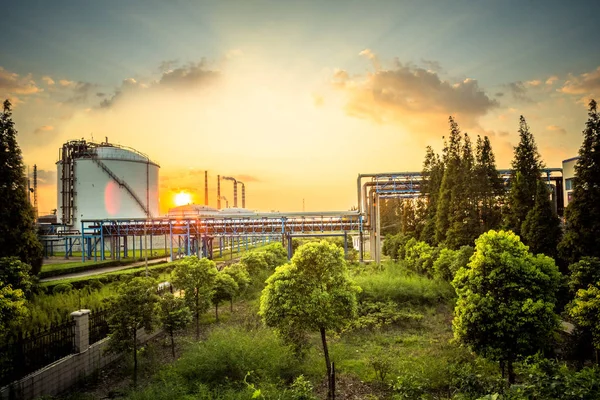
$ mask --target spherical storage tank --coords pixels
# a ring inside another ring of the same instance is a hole
[[[150,218],[158,216],[159,204],[158,187],[159,165],[150,160],[147,156],[135,150],[105,142],[98,144],[82,140],[65,143],[60,150],[60,159],[57,163],[58,222],[78,229],[82,220],[91,219],[119,219]]]

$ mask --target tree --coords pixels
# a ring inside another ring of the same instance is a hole
[[[596,352],[596,363],[599,364],[600,340],[600,282],[593,285],[591,285],[586,289],[579,289],[573,302],[567,307],[569,314],[574,320],[579,325],[590,330],[592,334],[594,348]]]
[[[34,285],[35,278],[30,274],[31,266],[23,262],[16,257],[2,257],[0,260],[0,280],[14,289],[21,289],[26,298],[30,295]]]
[[[40,271],[42,263],[42,247],[36,232],[34,212],[27,199],[26,181],[21,152],[16,140],[17,131],[12,120],[11,103],[7,99],[3,105],[3,111],[0,115],[0,199],[3,199],[0,203],[0,257],[16,256],[23,262],[32,266],[32,272],[35,276]]]
[[[326,337],[327,330],[339,330],[348,324],[357,315],[357,294],[360,289],[349,279],[343,253],[337,246],[322,241],[317,243],[308,243],[300,247],[289,264],[278,267],[272,276],[268,278],[267,284],[261,296],[259,313],[267,325],[274,327],[285,337],[300,331],[316,331],[320,332],[331,392],[331,366]]]
[[[174,333],[179,330],[183,329],[192,321],[192,315],[190,309],[185,304],[185,298],[175,297],[172,293],[168,292],[161,297],[159,302],[160,308],[160,320],[163,330],[169,334],[173,358],[176,358],[175,351]]]
[[[120,284],[117,288],[117,296],[108,299],[109,314],[108,321],[111,331],[108,349],[113,352],[131,352],[134,360],[134,385],[137,385],[137,378],[138,362],[137,357],[138,345],[138,330],[143,329],[147,332],[151,332],[154,326],[158,299],[156,283],[152,278],[137,277],[128,282]]]
[[[444,165],[438,154],[435,154],[431,147],[427,145],[425,159],[423,165],[422,175],[421,194],[426,199],[426,205],[424,211],[424,224],[419,238],[431,245],[436,244],[435,237],[436,231],[435,229],[439,195],[444,172]]]
[[[205,258],[199,259],[195,256],[186,257],[177,264],[172,273],[172,283],[179,289],[183,289],[186,303],[192,311],[194,316],[196,327],[196,339],[199,339],[199,325],[200,315],[208,310],[217,271],[216,267],[214,262]]]
[[[453,195],[457,192],[454,189],[459,183],[461,172],[461,158],[462,138],[460,130],[457,124],[452,117],[449,118],[450,128],[450,135],[448,144],[444,151],[443,162],[445,167],[440,189],[438,201],[438,206],[436,211],[435,238],[435,243],[441,243],[445,242],[448,232],[452,225],[452,216],[454,209],[454,203],[456,200]],[[461,197],[465,193],[460,193]]]
[[[520,141],[517,147],[514,148],[515,152],[514,158],[511,164],[512,166],[510,180],[511,184],[510,191],[508,198],[508,209],[505,224],[506,228],[520,235],[521,231],[521,227],[526,218],[528,213],[535,206],[535,196],[537,189],[537,183],[540,178],[541,172],[543,165],[534,140],[533,134],[531,133],[524,117],[521,115],[519,129]]]
[[[266,253],[261,251],[252,251],[246,253],[241,257],[240,261],[246,268],[246,269],[251,276],[255,276],[261,272],[269,269],[269,264],[267,260]]]
[[[458,168],[455,173],[454,183],[450,189],[451,195],[449,221],[450,225],[446,235],[446,239],[445,244],[450,248],[457,249],[464,245],[472,244],[474,240],[480,233],[479,218],[477,207],[476,191],[474,179],[474,159],[471,142],[469,136],[465,133],[463,137],[463,141]]]
[[[224,301],[228,300],[232,301],[233,298],[238,290],[238,286],[235,280],[229,274],[222,272],[218,272],[214,284],[211,300],[215,307],[215,312],[216,322],[220,321],[219,320],[218,309],[219,304]]]
[[[504,365],[508,366],[508,382],[514,383],[514,374],[513,363],[522,357],[534,354],[548,346],[553,333],[558,325],[558,319],[554,312],[560,275],[553,259],[543,255],[534,256],[528,252],[526,247],[513,232],[491,230],[478,237],[474,254],[466,268],[459,269],[452,283],[456,290],[458,297],[453,324],[455,338],[479,354],[499,362],[504,374]]]
[[[569,269],[570,273],[569,278],[569,289],[572,295],[575,296],[579,289],[587,289],[589,285],[593,285],[600,281],[600,259],[596,257],[584,257],[576,263],[569,265]]]
[[[237,290],[234,296],[235,297],[239,296],[250,284],[250,278],[248,273],[246,269],[243,264],[239,263],[235,263],[225,267],[222,272],[227,274],[231,276],[237,285]],[[233,312],[233,296],[230,301],[231,308],[231,312]]]
[[[575,178],[573,182],[573,199],[566,209],[566,227],[565,234],[559,248],[562,258],[569,263],[577,262],[581,257],[587,256],[600,257],[600,114],[597,109],[597,103],[592,99],[589,104],[588,119],[585,130],[583,131],[584,139],[579,151],[579,159],[575,166]]]
[[[19,321],[27,315],[27,309],[25,305],[25,300],[23,292],[21,289],[13,289],[11,285],[5,283],[0,280],[0,340],[9,332],[11,327],[18,325]]]
[[[262,249],[262,253],[263,253],[267,262],[269,270],[274,270],[278,266],[286,264],[288,261],[287,254],[287,250],[283,246],[281,242],[276,242],[270,244],[266,246]]]
[[[478,136],[476,147],[476,162],[474,170],[475,186],[475,193],[477,200],[481,222],[480,234],[492,229],[496,229],[500,227],[502,217],[500,203],[504,195],[504,185],[496,167],[495,158],[489,138],[486,136],[482,139]]]
[[[537,182],[537,190],[534,207],[529,211],[521,229],[521,235],[524,243],[529,246],[530,251],[535,254],[541,253],[552,257],[556,257],[556,251],[562,232],[560,225],[560,220],[554,211],[551,203],[547,186],[540,178]]]
[[[396,198],[392,199],[381,199],[379,206],[380,207],[381,235],[385,236],[389,234],[395,234],[401,232],[403,227],[402,224],[402,215],[403,203],[401,199]]]

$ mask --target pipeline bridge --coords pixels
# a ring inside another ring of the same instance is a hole
[[[380,200],[390,198],[415,198],[420,196],[423,177],[420,172],[397,172],[389,173],[358,174],[357,182],[357,211],[265,213],[213,213],[209,215],[202,214],[160,218],[83,220],[79,230],[48,232],[42,237],[46,255],[53,253],[54,249],[64,249],[66,259],[73,254],[73,246],[80,245],[83,260],[106,260],[106,250],[110,259],[120,259],[122,249],[126,258],[130,252],[136,257],[136,242],[139,241],[139,255],[143,258],[143,250],[148,248],[146,240],[150,237],[150,252],[156,237],[163,237],[164,250],[168,251],[172,260],[180,256],[191,255],[212,258],[217,245],[221,255],[225,247],[233,249],[237,243],[238,251],[242,244],[277,241],[287,244],[288,256],[292,255],[292,237],[338,236],[344,238],[345,248],[348,249],[348,235],[358,238],[360,261],[364,260],[366,234],[369,239],[371,258],[379,263],[381,256]],[[562,185],[562,168],[545,168],[541,174],[553,188],[553,198],[556,212],[561,215],[563,210]],[[511,170],[499,170],[500,175],[508,185]]]

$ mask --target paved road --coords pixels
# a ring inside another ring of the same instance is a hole
[[[73,278],[79,278],[102,274],[136,267],[143,266],[145,265],[145,261],[141,261],[139,262],[131,263],[131,264],[108,267],[68,274],[45,278],[44,278],[39,281],[43,282],[47,282],[57,280]],[[160,263],[158,262],[168,261],[170,257],[165,257],[156,259],[148,260],[148,266]]]

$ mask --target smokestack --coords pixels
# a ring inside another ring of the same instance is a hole
[[[208,171],[205,171],[205,205],[208,206]]]
[[[243,182],[239,181],[237,181],[237,183],[242,185],[242,208],[245,208],[245,186]]]
[[[33,204],[35,220],[37,223],[38,215],[37,192],[37,165],[34,164],[33,171],[33,190],[34,204]]]
[[[237,200],[237,183],[234,179],[234,207],[236,208],[238,207]]]
[[[217,207],[220,211],[221,207],[221,198],[220,181],[220,175],[218,175],[217,193]]]

